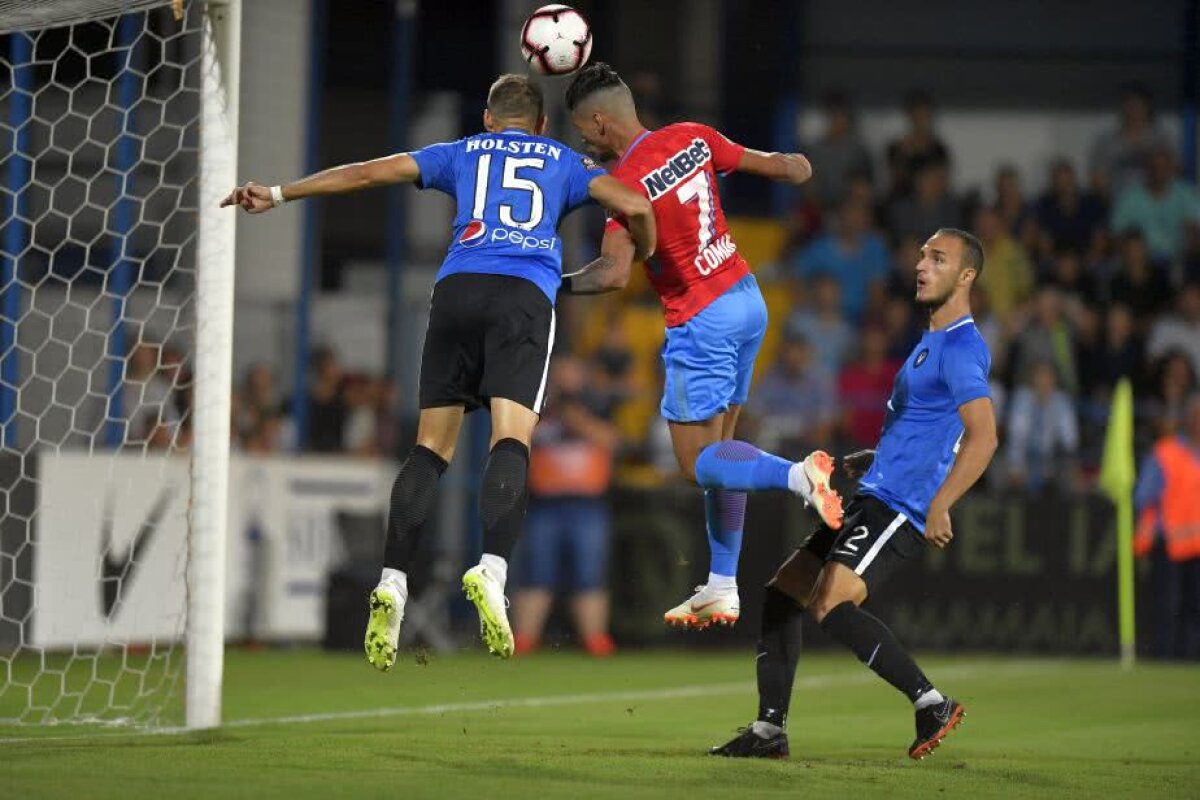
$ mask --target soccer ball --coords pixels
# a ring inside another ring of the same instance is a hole
[[[560,4],[550,4],[542,7],[533,12],[524,23],[521,34],[521,47],[524,60],[538,72],[545,75],[567,75],[580,69],[588,60],[592,46],[592,38],[590,28],[584,17],[576,9]]]

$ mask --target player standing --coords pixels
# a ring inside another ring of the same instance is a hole
[[[631,239],[620,258],[649,256],[655,249],[655,226],[649,203],[581,155],[542,134],[546,124],[541,90],[525,76],[503,75],[491,86],[483,117],[485,133],[371,161],[332,168],[289,184],[269,188],[251,183],[234,190],[221,205],[239,205],[256,214],[291,200],[405,182],[445,192],[457,200],[453,240],[435,281],[420,373],[420,413],[416,444],[401,467],[392,488],[381,581],[370,597],[371,613],[364,644],[369,661],[383,671],[393,666],[408,592],[407,575],[419,546],[419,532],[435,501],[439,479],[451,460],[464,414],[487,405],[492,415],[492,439],[479,497],[484,549],[480,562],[463,576],[463,590],[478,609],[483,640],[493,653],[507,658],[514,650],[504,595],[508,561],[524,520],[530,439],[543,405],[548,365],[555,338],[555,298],[561,283],[561,244],[555,233],[561,216],[591,199],[630,219]]]
[[[851,649],[861,661],[914,703],[917,735],[908,752],[913,759],[924,758],[962,718],[963,706],[938,692],[884,623],[859,607],[905,559],[915,557],[925,544],[943,549],[952,539],[950,508],[984,474],[998,443],[988,381],[991,355],[970,314],[969,293],[984,267],[983,247],[973,235],[956,229],[940,229],[924,244],[916,272],[916,300],[930,308],[930,326],[896,377],[878,450],[848,507],[842,531],[820,526],[777,572],[766,588],[757,662],[759,717],[733,740],[709,752],[717,756],[782,758],[788,755],[786,720],[801,643],[801,618],[805,608],[825,632]],[[849,473],[860,473],[869,457],[858,455],[847,463]]]
[[[716,175],[739,171],[797,184],[807,181],[813,170],[802,154],[763,153],[735,144],[708,126],[685,121],[650,132],[640,123],[631,91],[609,64],[595,63],[578,73],[567,90],[566,105],[589,153],[603,162],[616,161],[613,175],[652,201],[659,241],[657,261],[647,264],[648,277],[662,300],[667,328],[663,356],[665,375],[661,412],[668,421],[675,453],[683,475],[703,487],[711,560],[708,581],[688,600],[664,614],[668,623],[702,628],[714,623],[733,624],[740,614],[736,575],[741,544],[747,491],[781,489],[799,493],[833,529],[841,524],[841,500],[828,484],[833,461],[820,450],[796,464],[732,439],[741,407],[747,398],[755,360],[767,326],[767,310],[755,279],[730,234],[717,192]],[[602,257],[567,284],[572,291],[584,291],[610,267]],[[615,217],[606,227],[604,251],[614,253],[629,235],[624,222]]]

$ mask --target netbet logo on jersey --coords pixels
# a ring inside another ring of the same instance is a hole
[[[711,149],[705,141],[696,137],[689,146],[677,152],[667,160],[666,164],[645,176],[642,181],[649,199],[653,201],[664,194],[677,183],[686,177],[698,167],[710,161],[712,157]]]

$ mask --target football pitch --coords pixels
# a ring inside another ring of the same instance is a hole
[[[552,653],[503,663],[477,653],[422,657],[405,652],[391,674],[376,673],[359,656],[294,650],[227,654],[224,728],[216,732],[152,734],[68,726],[0,729],[0,783],[5,797],[170,798],[583,797],[657,798],[678,797],[1195,797],[1200,785],[1200,671],[1195,666],[1143,664],[1127,672],[1105,661],[927,657],[923,661],[933,681],[966,704],[967,720],[930,759],[915,764],[905,754],[913,734],[911,706],[850,656],[820,654],[803,657],[792,706],[790,761],[730,760],[708,757],[706,747],[726,741],[755,715],[752,653],[630,652],[602,662],[571,653]]]

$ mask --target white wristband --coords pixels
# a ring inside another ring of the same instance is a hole
[[[276,185],[269,188],[273,208],[274,207],[278,207],[283,205],[286,201],[283,195],[281,185]]]

